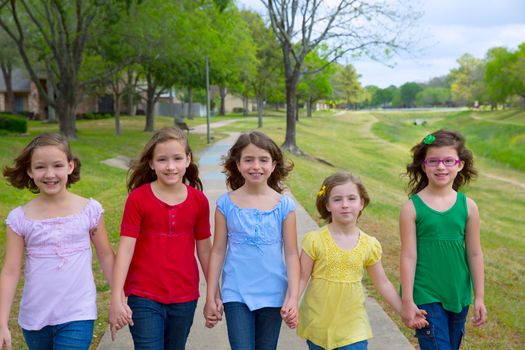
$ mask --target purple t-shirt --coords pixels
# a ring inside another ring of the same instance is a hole
[[[81,212],[67,216],[38,220],[34,220],[26,217],[22,207],[18,207],[11,211],[6,220],[6,224],[18,235],[24,238],[26,251],[25,272],[25,283],[19,309],[19,323],[22,328],[28,330],[38,330],[48,325],[55,325],[77,320],[93,320],[97,318],[96,299],[96,290],[92,270],[92,255],[89,230],[96,227],[103,212],[101,204],[91,198]]]

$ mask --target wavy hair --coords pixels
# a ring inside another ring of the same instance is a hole
[[[80,180],[80,175],[81,163],[79,159],[73,155],[67,138],[60,134],[50,133],[44,133],[34,138],[21,152],[14,161],[13,167],[5,166],[3,170],[3,175],[12,186],[19,189],[27,188],[33,193],[39,193],[40,191],[31,177],[29,177],[28,172],[31,168],[31,161],[33,153],[38,147],[49,146],[55,146],[65,153],[68,162],[73,161],[74,165],[73,171],[68,177],[66,188],[69,188],[70,185]]]
[[[423,169],[424,162],[428,149],[432,147],[455,147],[459,158],[464,164],[463,168],[457,175],[453,182],[452,188],[457,191],[462,185],[466,184],[478,174],[474,166],[472,152],[466,148],[464,138],[459,132],[450,130],[440,129],[428,135],[411,149],[412,157],[412,162],[406,166],[406,175],[409,179],[408,185],[409,195],[416,194],[425,188],[428,184],[428,178]],[[429,142],[427,138],[433,135],[435,139]]]
[[[271,188],[280,193],[284,190],[284,186],[283,182],[289,173],[293,168],[293,163],[290,161],[285,161],[282,151],[272,139],[262,132],[256,131],[241,134],[235,143],[230,149],[227,154],[223,159],[223,164],[224,168],[223,172],[226,176],[226,184],[230,189],[235,190],[244,185],[245,180],[239,171],[237,166],[241,159],[243,149],[251,144],[268,152],[275,163],[275,168],[270,176],[268,180],[268,184]]]
[[[327,206],[331,191],[334,187],[345,184],[350,182],[356,185],[359,195],[363,202],[363,209],[359,212],[358,218],[370,202],[370,198],[368,192],[359,177],[356,176],[349,172],[344,171],[340,171],[326,178],[323,182],[316,198],[316,207],[322,219],[327,223],[332,223],[332,214],[328,211]]]
[[[199,176],[198,166],[194,161],[193,155],[186,135],[183,131],[175,127],[166,127],[157,131],[146,144],[138,160],[134,162],[130,168],[127,185],[128,192],[144,184],[154,182],[157,178],[155,172],[150,168],[150,163],[153,158],[154,151],[157,144],[173,140],[180,142],[183,146],[185,150],[186,156],[190,157],[190,162],[182,179],[183,183],[187,184],[197,189],[202,190],[203,186]]]

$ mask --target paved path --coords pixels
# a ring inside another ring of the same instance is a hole
[[[204,191],[209,200],[211,207],[211,215],[213,215],[217,198],[227,191],[225,184],[225,177],[220,166],[221,156],[225,154],[237,138],[238,134],[232,134],[227,138],[219,141],[209,147],[201,153],[199,161],[199,168],[204,187]],[[413,348],[394,323],[382,309],[376,301],[371,298],[367,298],[367,308],[375,337],[369,341],[369,350],[413,350]],[[229,350],[225,320],[221,322],[211,330],[204,327],[204,320],[202,314],[203,303],[205,294],[205,286],[204,279],[201,273],[200,291],[201,295],[198,304],[193,325],[187,344],[187,350]],[[127,350],[133,348],[131,337],[127,328],[120,331],[115,342],[111,341],[110,332],[106,332],[99,345],[98,350]],[[306,349],[307,347],[304,341],[295,335],[295,331],[287,328],[283,323],[278,346],[278,350],[287,350]],[[297,216],[298,242],[300,242],[306,233],[318,228],[317,224],[313,221],[303,207],[297,202]]]

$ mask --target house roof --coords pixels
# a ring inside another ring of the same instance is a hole
[[[27,73],[20,69],[15,68],[12,73],[12,87],[14,92],[25,92],[29,93],[31,86],[31,81],[28,76]],[[3,74],[0,73],[0,93],[6,93],[6,86]]]

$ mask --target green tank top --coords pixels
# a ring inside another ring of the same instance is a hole
[[[413,296],[416,305],[438,302],[442,303],[444,309],[453,312],[460,312],[464,306],[470,305],[472,298],[472,285],[465,245],[465,234],[468,215],[466,196],[458,191],[455,204],[447,210],[442,212],[434,210],[426,205],[417,194],[410,196],[415,208],[416,214],[417,259],[414,283]]]

